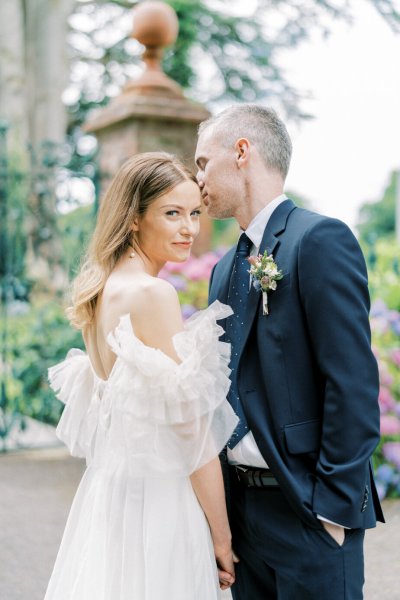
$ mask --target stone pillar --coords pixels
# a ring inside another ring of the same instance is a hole
[[[145,0],[133,10],[134,20],[132,36],[146,47],[142,58],[146,67],[139,79],[129,82],[118,97],[112,100],[108,106],[98,111],[85,125],[85,130],[95,134],[99,143],[99,158],[101,178],[101,192],[105,189],[117,170],[125,160],[137,153],[162,150],[176,154],[192,171],[196,170],[193,159],[196,145],[198,124],[210,115],[209,111],[203,106],[186,98],[178,84],[172,80],[162,71],[160,63],[165,47],[175,43],[178,32],[178,21],[175,11],[164,2]],[[203,213],[201,227],[201,233],[194,247],[194,253],[199,254],[209,249],[211,240],[211,220]]]

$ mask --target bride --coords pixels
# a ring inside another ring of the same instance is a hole
[[[157,276],[166,261],[182,262],[189,257],[192,244],[199,230],[200,194],[195,178],[174,156],[163,153],[145,153],[128,160],[117,173],[103,201],[89,250],[73,289],[73,304],[68,313],[72,325],[81,330],[88,354],[72,348],[64,361],[48,370],[50,383],[65,407],[56,432],[74,456],[85,457],[87,466],[73,502],[45,600],[212,600],[220,598],[220,589],[228,589],[234,582],[234,560],[218,455],[237,425],[237,418],[225,398],[229,387],[229,346],[217,340],[223,331],[216,321],[231,315],[231,308],[216,302],[183,324],[176,289]]]

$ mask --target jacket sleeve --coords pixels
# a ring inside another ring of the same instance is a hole
[[[369,318],[370,305],[366,266],[359,244],[347,226],[338,220],[326,219],[306,231],[299,247],[299,287],[309,333],[316,360],[325,383],[322,414],[322,428],[320,452],[316,470],[316,479],[313,501],[313,513],[349,527],[356,527],[360,517],[365,489],[368,479],[370,457],[379,441],[379,409],[378,402],[379,382],[377,365],[371,349]]]
[[[211,304],[215,299],[213,294],[212,293],[212,289],[213,279],[215,271],[217,265],[214,265],[211,272],[210,277],[209,285],[208,290],[208,304]]]

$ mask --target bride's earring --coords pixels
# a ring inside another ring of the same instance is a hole
[[[129,246],[132,250],[133,251],[129,254],[129,258],[133,258],[137,255],[136,254],[134,250],[134,246],[136,241],[135,238],[135,234],[136,233],[132,232],[132,243],[129,244]]]

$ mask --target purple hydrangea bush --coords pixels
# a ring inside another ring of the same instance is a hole
[[[189,318],[193,313],[206,307],[208,302],[208,287],[212,269],[218,261],[226,252],[226,247],[208,252],[198,257],[192,256],[186,261],[182,263],[167,263],[159,275],[169,281],[174,286],[178,293],[180,300],[184,319]]]
[[[377,300],[372,304],[371,315],[371,321],[373,349],[378,362],[380,379],[379,403],[381,416],[381,440],[374,457],[377,487],[380,498],[400,496],[400,312],[389,309],[382,300]]]

